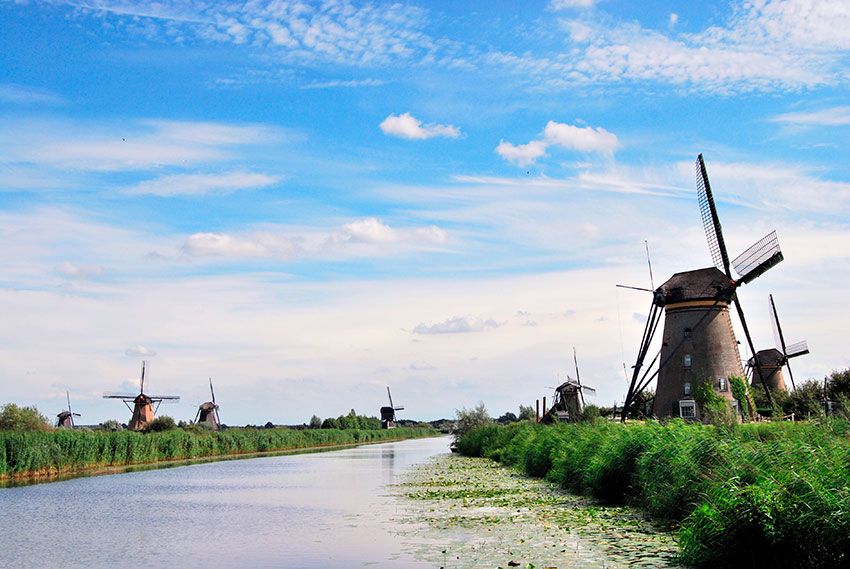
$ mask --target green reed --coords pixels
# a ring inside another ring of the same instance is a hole
[[[546,478],[575,493],[590,495],[612,504],[633,504],[677,529],[683,563],[701,567],[837,567],[850,565],[850,424],[840,419],[801,423],[764,423],[722,427],[672,421],[664,425],[654,422],[627,424],[602,422],[548,426],[525,423],[508,426],[487,426],[471,432],[457,443],[462,454],[488,457],[521,468],[529,475]]]

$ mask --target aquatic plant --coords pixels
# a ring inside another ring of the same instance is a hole
[[[521,423],[505,427],[495,425],[474,429],[457,442],[462,454],[489,457],[520,468],[529,475],[544,477],[573,492],[596,497],[612,504],[632,504],[677,527],[682,562],[701,567],[828,567],[850,565],[850,461],[850,422],[834,419],[802,423],[774,422],[718,427],[676,420],[665,424],[654,422],[626,424],[603,422],[549,426]]]
[[[350,444],[436,435],[434,429],[412,428],[357,430],[320,429],[298,430],[282,428],[275,429],[233,428],[218,432],[199,429],[184,430],[176,428],[158,432],[143,433],[127,431],[89,431],[60,429],[46,432],[0,431],[0,478],[71,473],[91,469],[238,454],[277,451],[322,446]]]

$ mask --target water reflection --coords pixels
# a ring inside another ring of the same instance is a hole
[[[195,465],[177,468],[70,480],[57,483],[0,489],[0,567],[111,567],[129,564],[192,567],[347,567],[367,565],[378,567],[428,567],[403,551],[401,539],[389,524],[396,507],[384,488],[415,464],[447,451],[447,438],[386,443],[320,454],[270,457]]]

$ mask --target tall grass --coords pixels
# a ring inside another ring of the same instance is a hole
[[[421,428],[399,428],[390,430],[349,430],[327,429],[294,430],[286,429],[231,429],[224,431],[188,431],[180,429],[154,433],[56,430],[47,432],[0,431],[0,478],[70,473],[101,467],[123,466],[163,461],[304,448],[327,445],[348,444],[435,435],[435,430]]]
[[[463,454],[489,457],[521,468],[530,475],[546,477],[573,492],[590,495],[610,503],[635,505],[678,528],[682,562],[699,567],[725,568],[746,567],[850,567],[850,423],[836,420],[808,423],[760,423],[723,428],[673,421],[664,425],[652,422],[626,425],[600,422],[549,427],[526,423],[506,427],[490,426],[475,430],[459,441],[458,447]]]

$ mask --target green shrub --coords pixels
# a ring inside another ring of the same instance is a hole
[[[20,407],[12,402],[4,405],[0,411],[0,430],[25,431],[46,431],[52,429],[50,421],[33,406],[25,407]]]

